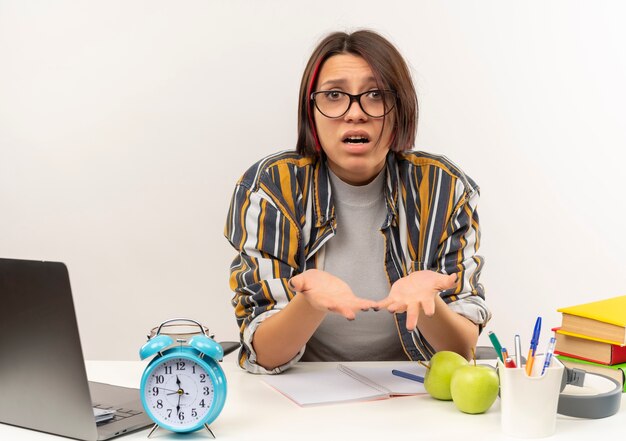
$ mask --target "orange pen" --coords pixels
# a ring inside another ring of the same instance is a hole
[[[531,342],[526,364],[526,375],[531,376],[533,367],[536,349],[538,344],[541,327],[542,320],[539,316],[536,321]]]
[[[530,348],[529,353],[527,358],[526,367],[525,365],[527,375],[530,376],[532,372],[532,369],[534,361],[533,350],[531,349]]]

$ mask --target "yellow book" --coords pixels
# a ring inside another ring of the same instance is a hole
[[[553,328],[553,331],[555,331],[559,334],[563,334],[568,336],[575,337],[580,339],[584,339],[596,342],[609,344],[621,346],[626,346],[623,344],[619,344],[614,341],[607,340],[602,338],[590,337],[590,336],[574,332],[567,331],[560,328]]]
[[[619,345],[626,345],[626,296],[620,296],[607,299],[558,309],[556,310],[562,313],[562,323],[561,327],[562,331],[575,334],[579,334],[588,338],[604,340],[606,342]]]

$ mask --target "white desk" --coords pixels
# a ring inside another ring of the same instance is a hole
[[[466,415],[457,410],[452,402],[442,402],[426,396],[398,397],[386,400],[356,403],[328,405],[309,408],[301,408],[262,382],[262,377],[246,373],[235,365],[234,355],[229,355],[222,364],[228,380],[228,396],[222,414],[210,425],[218,441],[241,440],[257,441],[262,440],[297,440],[356,440],[360,441],[373,440],[380,441],[393,440],[478,440],[483,441],[516,439],[507,437],[501,432],[499,399],[487,413],[480,415]],[[621,411],[615,416],[599,420],[581,420],[558,415],[556,434],[546,440],[589,440],[599,436],[605,439],[619,439],[626,426],[626,399],[623,395]],[[92,380],[134,387],[138,387],[140,377],[146,363],[142,362],[87,362],[88,376]],[[12,441],[65,440],[63,438],[0,424],[0,440]],[[159,429],[152,435],[151,440],[183,440],[211,439],[206,431],[200,431],[183,437]],[[144,430],[119,437],[120,441],[145,440],[149,430]],[[307,363],[308,368],[314,368],[317,363]]]

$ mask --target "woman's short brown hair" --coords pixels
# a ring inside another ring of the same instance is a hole
[[[394,90],[397,95],[392,141],[390,149],[394,151],[408,150],[414,146],[418,115],[418,105],[417,98],[409,70],[405,61],[394,45],[380,35],[370,30],[360,30],[350,34],[343,32],[336,32],[329,35],[321,41],[313,52],[304,71],[300,87],[298,113],[298,138],[296,146],[297,152],[303,155],[316,155],[321,149],[313,119],[313,104],[309,96],[315,89],[319,72],[323,63],[334,54],[350,54],[360,56],[370,65],[379,88]]]

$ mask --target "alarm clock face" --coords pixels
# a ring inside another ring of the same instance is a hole
[[[161,426],[173,431],[184,432],[196,430],[204,424],[210,423],[217,417],[224,403],[225,388],[221,377],[214,371],[219,368],[210,360],[206,361],[195,357],[188,357],[183,352],[164,357],[156,361],[153,366],[147,369],[142,380],[142,399],[145,409],[151,418]]]

